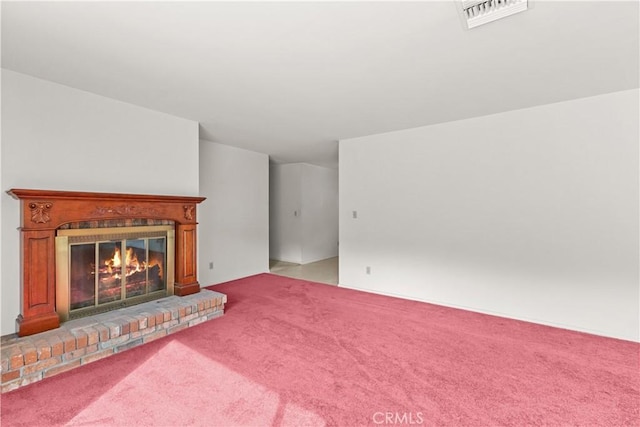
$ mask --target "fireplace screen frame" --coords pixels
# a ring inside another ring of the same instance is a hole
[[[171,225],[158,225],[154,226],[143,226],[81,229],[57,229],[55,240],[56,284],[56,309],[61,321],[87,316],[169,296],[174,294],[175,268],[175,227]],[[91,243],[98,244],[104,242],[117,242],[127,240],[147,239],[148,238],[166,238],[165,273],[165,289],[146,294],[97,305],[71,310],[71,283],[70,279],[71,263],[71,246],[75,244]]]

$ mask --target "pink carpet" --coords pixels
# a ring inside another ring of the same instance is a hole
[[[553,425],[610,426],[639,425],[639,344],[426,304],[354,291],[265,274],[219,285],[212,288],[229,295],[226,316],[2,396],[2,426],[75,425],[235,426],[300,425],[435,425],[442,426]]]

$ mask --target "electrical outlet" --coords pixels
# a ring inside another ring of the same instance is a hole
[[[370,275],[371,273],[371,268],[372,267],[368,266],[366,268],[366,274]]]
[[[352,215],[353,219],[357,219],[358,217],[358,212],[354,210],[353,212],[352,210]]]
[[[209,262],[209,268],[211,271],[214,267],[213,261]]]

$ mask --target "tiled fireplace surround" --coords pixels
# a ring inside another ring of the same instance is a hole
[[[139,195],[105,193],[88,193],[14,189],[8,193],[21,201],[22,279],[22,309],[17,321],[19,335],[2,337],[1,346],[2,392],[6,392],[143,344],[223,315],[226,295],[205,289],[201,290],[196,275],[196,205],[205,199],[197,197]],[[57,229],[65,227],[127,226],[141,221],[167,221],[175,223],[175,276],[174,295],[144,303],[66,322],[61,325],[55,306],[55,256],[54,241]]]

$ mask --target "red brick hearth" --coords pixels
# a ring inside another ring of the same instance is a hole
[[[8,336],[2,338],[0,357],[2,370],[1,385],[3,393],[41,380],[166,336],[222,315],[227,297],[223,294],[205,289],[198,293],[183,297],[172,296],[126,308],[66,322],[60,328],[24,337]]]

